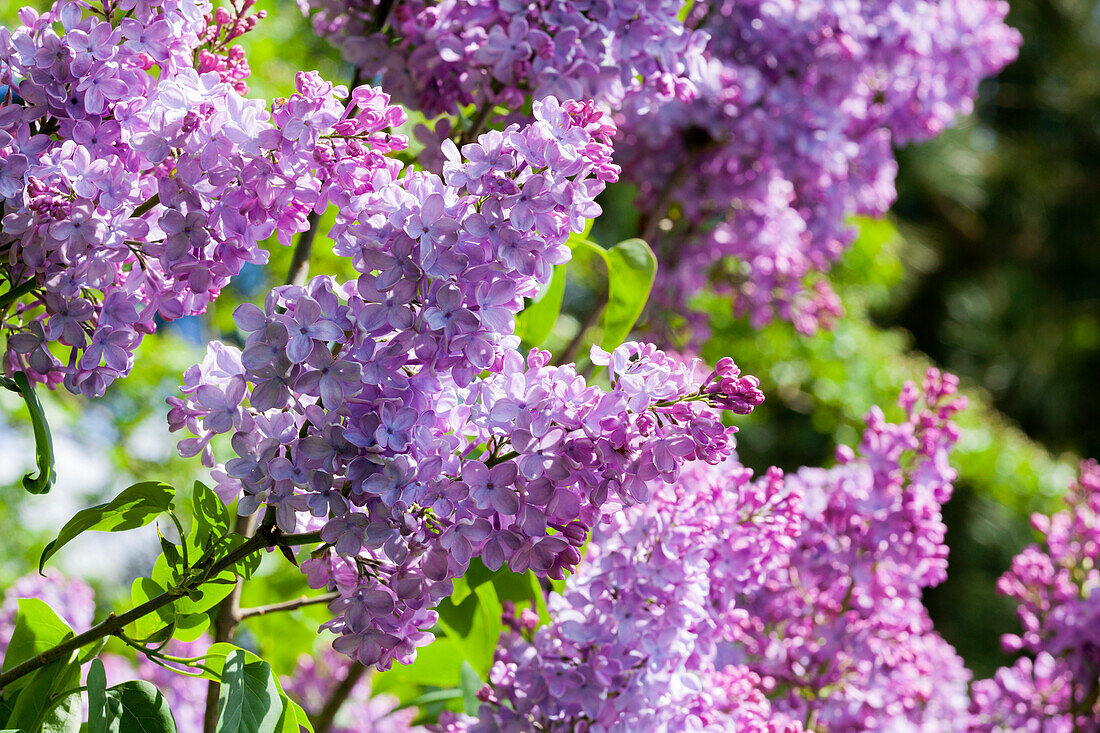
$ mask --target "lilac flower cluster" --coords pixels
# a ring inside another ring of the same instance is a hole
[[[1041,543],[1024,548],[998,583],[998,591],[1019,603],[1017,612],[1024,631],[1018,635],[1008,635],[1002,640],[1006,651],[1027,653],[1010,667],[1000,669],[992,679],[975,682],[971,730],[984,733],[1005,730],[1040,730],[1054,733],[1100,729],[1100,561],[1100,467],[1095,460],[1082,462],[1079,477],[1066,496],[1068,509],[1049,517],[1037,513],[1031,522],[1041,536]]]
[[[350,256],[361,277],[343,285],[325,277],[273,290],[262,309],[248,304],[235,311],[237,325],[248,334],[243,351],[214,342],[205,361],[185,374],[184,399],[171,398],[170,427],[190,430],[179,450],[214,466],[212,437],[231,432],[234,456],[214,471],[224,498],[239,497],[242,514],[269,506],[283,531],[319,527],[325,547],[303,565],[313,585],[340,589],[328,627],[339,635],[335,648],[379,668],[413,659],[416,647],[429,642],[437,604],[476,555],[488,565],[558,577],[580,561],[579,549],[600,517],[648,498],[653,482],[674,482],[687,461],[719,462],[731,453],[733,429],[722,425],[719,410],[747,413],[763,400],[756,378],[743,376],[729,358],[708,374],[699,361],[677,362],[651,346],[629,343],[592,357],[610,368],[611,391],[589,386],[572,365],[548,366],[550,354],[533,350],[525,360],[515,349],[514,316],[550,277],[552,266],[568,259],[567,237],[600,211],[593,199],[616,174],[607,143],[613,129],[592,105],[548,99],[535,105],[535,123],[484,134],[476,144],[448,148],[444,176],[411,172],[398,179],[379,167],[372,186],[334,184],[327,195],[341,206],[333,236],[338,253]]]
[[[935,136],[971,109],[978,82],[1014,59],[1021,37],[1004,24],[1005,0],[883,0],[829,3],[788,0],[715,0],[685,4],[663,0],[623,3],[475,0],[465,2],[300,0],[322,35],[332,38],[367,76],[381,74],[390,93],[428,115],[455,114],[474,102],[491,118],[494,103],[520,109],[524,96],[586,96],[615,112],[624,137],[619,157],[628,180],[640,187],[639,209],[646,212],[639,233],[659,252],[658,303],[682,314],[691,295],[714,284],[759,326],[778,315],[808,332],[839,314],[839,301],[818,274],[826,270],[851,241],[855,231],[845,222],[851,214],[883,215],[893,201],[896,166],[890,146]],[[455,134],[446,119],[425,136],[430,145]],[[696,313],[695,326],[705,331],[705,319]]]
[[[888,423],[877,407],[869,414],[858,457],[847,447],[838,451],[839,465],[832,469],[806,468],[786,480],[790,491],[802,494],[803,521],[796,545],[765,583],[738,596],[737,605],[744,612],[734,636],[736,641],[723,649],[722,658],[756,671],[775,708],[807,722],[807,728],[838,731],[902,729],[953,732],[966,717],[968,673],[955,651],[935,633],[920,600],[921,589],[943,581],[946,570],[945,529],[939,508],[950,496],[955,475],[947,457],[959,434],[950,419],[965,403],[955,395],[957,379],[930,370],[920,390],[910,382],[898,400],[907,417],[900,423]]]
[[[970,110],[978,82],[1014,59],[1021,37],[1003,23],[1008,4],[1002,0],[882,0],[832,3],[789,0],[720,0],[692,4],[687,25],[708,32],[707,63],[694,80],[698,94],[689,102],[671,101],[645,113],[626,116],[621,160],[628,179],[639,185],[641,209],[658,208],[667,233],[650,220],[653,244],[663,265],[657,292],[662,304],[682,312],[689,296],[710,283],[731,294],[737,309],[759,325],[779,315],[807,332],[836,315],[840,305],[823,280],[807,286],[809,275],[827,270],[855,236],[845,218],[854,214],[881,216],[893,204],[896,167],[891,146],[936,135]]]
[[[7,336],[5,371],[24,370],[34,379],[95,397],[132,368],[132,351],[157,320],[201,313],[245,263],[267,260],[257,243],[277,230],[283,242],[307,227],[307,214],[326,205],[327,179],[353,166],[363,181],[391,163],[380,156],[393,146],[379,131],[399,120],[400,113],[376,90],[358,89],[346,109],[337,96],[345,94],[311,74],[299,74],[298,93],[269,112],[261,101],[241,97],[247,66],[240,48],[226,44],[252,27],[258,15],[244,14],[251,1],[210,14],[206,2],[94,4],[61,0],[41,16],[29,8],[20,12],[24,25],[12,32],[0,28],[0,83],[6,87],[0,106],[0,277],[8,286],[0,301],[0,313]]]
[[[362,70],[366,78],[381,76],[383,86],[398,100],[431,116],[454,113],[468,104],[522,108],[526,97],[592,98],[619,109],[626,103],[643,108],[674,98],[687,99],[693,92],[691,71],[702,64],[706,36],[686,28],[677,16],[682,4],[679,0],[652,0],[625,2],[565,2],[550,0],[528,3],[500,0],[430,2],[422,0],[408,2],[321,0],[298,0],[304,12],[316,11],[312,19],[317,32],[341,45],[346,58]]]
[[[426,729],[412,724],[419,714],[415,707],[397,708],[400,700],[389,694],[371,695],[371,682],[364,676],[353,686],[329,731],[333,733],[421,733]],[[283,689],[308,712],[313,715],[320,713],[340,681],[344,679],[351,664],[350,660],[327,648],[315,656],[302,655],[293,673],[282,679]]]
[[[595,529],[583,560],[562,594],[550,596],[551,624],[531,632],[537,620],[528,611],[513,622],[513,629],[499,648],[488,686],[478,694],[483,701],[478,721],[454,721],[451,728],[478,732],[534,730],[557,731],[768,731],[792,733],[803,728],[782,715],[773,715],[753,673],[744,667],[716,666],[717,643],[735,630],[741,611],[734,606],[737,595],[760,586],[793,547],[800,520],[799,497],[784,485],[782,474],[775,468],[756,481],[749,470],[729,461],[719,466],[692,465],[675,484],[656,485],[649,503],[623,511]]]

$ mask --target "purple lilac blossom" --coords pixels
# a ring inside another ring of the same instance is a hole
[[[443,721],[445,730],[493,731],[589,731],[593,733],[640,731],[761,731],[795,733],[802,725],[781,714],[774,714],[760,689],[758,676],[743,666],[716,665],[718,643],[736,629],[741,612],[734,603],[738,595],[761,584],[794,546],[800,520],[800,497],[785,486],[781,472],[774,468],[755,481],[751,471],[731,460],[716,466],[697,463],[684,470],[676,483],[655,485],[649,502],[623,511],[595,528],[582,563],[569,578],[563,595],[550,595],[551,624],[534,630],[537,616],[510,619],[511,630],[501,644],[487,686],[478,694],[483,703],[477,720],[462,718]]]
[[[7,89],[0,101],[0,279],[24,294],[4,304],[5,371],[24,370],[35,380],[95,397],[133,367],[133,350],[157,322],[202,312],[245,263],[265,263],[267,255],[257,244],[277,230],[283,243],[307,227],[307,215],[327,205],[329,180],[353,165],[361,181],[368,181],[374,166],[386,168],[390,141],[374,133],[397,122],[399,114],[378,91],[359,92],[347,108],[336,99],[347,91],[321,82],[314,74],[299,74],[299,95],[268,110],[263,102],[242,97],[248,69],[241,48],[228,43],[251,28],[263,12],[246,16],[251,0],[212,13],[208,2],[138,3],[125,15],[62,0],[45,13],[23,8],[19,29],[0,29],[0,82]],[[311,126],[325,128],[326,137],[299,132]]]
[[[340,45],[347,60],[362,69],[368,79],[380,74],[383,86],[400,102],[432,116],[452,113],[469,104],[496,104],[519,110],[527,97],[591,98],[617,109],[629,98],[631,105],[643,108],[673,98],[689,98],[693,91],[691,72],[702,65],[706,35],[686,28],[677,15],[683,4],[678,0],[645,0],[585,2],[492,0],[415,0],[392,3],[381,0],[298,0],[304,12],[312,12],[315,30]]]
[[[495,103],[519,110],[525,97],[586,96],[614,113],[623,135],[618,157],[626,180],[639,186],[640,233],[657,252],[661,265],[655,290],[655,305],[689,315],[697,339],[706,335],[706,317],[687,308],[691,295],[713,285],[758,326],[780,316],[807,333],[841,313],[838,299],[821,276],[852,241],[851,214],[882,216],[893,202],[896,165],[891,147],[935,136],[971,110],[979,81],[1014,60],[1021,37],[1004,23],[1008,5],[1002,0],[841,0],[718,0],[687,3],[653,0],[628,2],[543,0],[536,3],[489,0],[390,2],[383,0],[300,0],[319,33],[333,40],[368,78],[378,74],[398,100],[429,115],[458,114],[471,103],[488,112]],[[430,148],[462,130],[445,119],[418,134],[429,146],[424,164],[439,164]]]
[[[839,465],[831,469],[805,468],[786,479],[789,490],[802,496],[803,519],[795,546],[764,582],[736,597],[741,621],[720,656],[729,663],[744,664],[758,675],[774,708],[806,722],[808,728],[826,731],[860,731],[883,730],[956,731],[967,716],[969,674],[955,650],[936,634],[920,600],[921,590],[945,579],[947,549],[940,507],[950,496],[955,475],[947,460],[959,434],[951,418],[966,402],[956,395],[957,379],[930,369],[921,389],[909,382],[898,399],[906,419],[891,424],[877,407],[871,411],[858,453],[844,446],[838,452]]]
[[[1100,729],[1100,562],[1100,467],[1095,460],[1081,462],[1079,477],[1066,496],[1067,509],[1049,517],[1036,513],[1031,523],[1042,539],[1023,550],[998,582],[998,592],[1018,602],[1017,612],[1023,632],[1003,637],[1005,651],[1026,654],[1012,666],[998,670],[992,679],[975,682],[971,730],[978,733],[1012,730],[1041,730],[1053,733]]]
[[[352,689],[332,725],[329,733],[423,733],[424,728],[412,725],[419,711],[414,707],[397,708],[399,701],[394,695],[382,694],[371,696],[371,683],[365,675]],[[335,688],[346,675],[350,660],[327,647],[314,656],[305,655],[300,658],[293,673],[282,679],[283,689],[310,714],[315,715],[321,711]]]
[[[685,312],[689,297],[709,284],[732,297],[735,308],[758,327],[778,316],[808,333],[840,314],[839,302],[820,274],[850,245],[855,233],[847,216],[882,216],[894,201],[896,166],[891,147],[935,136],[971,110],[978,83],[1014,59],[1021,37],[1003,23],[1008,4],[1000,0],[878,0],[858,2],[827,2],[799,0],[721,0],[693,4],[685,24],[710,35],[700,76],[693,77],[697,93],[691,101],[672,100],[643,113],[623,115],[620,160],[627,179],[639,185],[641,211],[656,207],[664,227],[651,219],[652,244],[662,264],[654,294],[661,305]],[[696,313],[696,324],[705,334],[705,320]]]
[[[648,499],[654,485],[676,481],[682,465],[695,460],[717,463],[732,453],[734,429],[722,425],[720,410],[747,413],[763,400],[757,382],[726,358],[710,371],[697,360],[675,361],[650,345],[627,343],[608,353],[595,348],[592,361],[609,366],[610,391],[588,385],[572,365],[548,366],[550,354],[534,350],[525,358],[515,350],[514,316],[571,254],[565,240],[601,210],[592,200],[619,171],[610,163],[613,128],[593,104],[547,99],[535,104],[533,124],[485,133],[476,144],[445,147],[444,176],[376,167],[369,182],[358,181],[350,165],[326,192],[341,208],[332,236],[337,253],[351,258],[360,278],[343,284],[321,276],[306,285],[276,288],[262,308],[243,304],[234,314],[246,338],[243,350],[213,342],[204,362],[185,373],[184,399],[171,398],[170,427],[191,432],[179,450],[215,467],[211,438],[231,432],[234,456],[214,469],[219,490],[227,501],[239,496],[242,514],[270,506],[282,531],[320,528],[324,548],[302,565],[314,587],[338,588],[342,596],[331,604],[336,649],[381,669],[414,659],[416,648],[431,641],[436,606],[475,556],[494,570],[503,566],[557,578],[580,561],[579,549],[599,518]]]

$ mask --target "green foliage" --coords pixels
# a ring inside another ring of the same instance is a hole
[[[541,345],[550,334],[560,313],[565,288],[566,272],[566,265],[557,265],[554,269],[551,281],[545,291],[536,299],[530,302],[516,318],[515,327],[515,334],[520,337],[525,347],[536,347]]]
[[[246,620],[244,625],[257,642],[257,653],[270,664],[277,675],[291,675],[300,656],[314,654],[318,640],[317,628],[331,617],[326,605],[313,605],[282,612],[255,616]],[[284,561],[281,556],[272,554],[266,557],[251,582],[245,583],[242,590],[242,607],[262,606],[312,594],[303,574],[295,567]],[[326,636],[319,643],[330,643]]]
[[[247,662],[244,650],[235,650],[227,655],[223,668],[219,696],[219,711],[216,731],[220,733],[268,733],[275,730],[282,713],[282,707],[279,703],[279,691],[268,664],[262,661]]]
[[[514,573],[505,568],[493,572],[476,559],[472,559],[466,574],[454,582],[454,594],[438,606],[439,621],[434,631],[438,638],[431,645],[418,649],[417,658],[412,665],[394,667],[373,677],[372,684],[373,693],[386,692],[397,696],[405,704],[421,708],[423,720],[431,720],[443,709],[476,712],[476,692],[486,680],[502,630],[502,602],[511,600],[519,610],[526,605],[536,609],[544,623],[548,620],[543,589],[532,572]]]
[[[649,245],[641,239],[634,238],[621,241],[604,254],[608,272],[609,286],[608,303],[603,316],[603,331],[600,346],[606,350],[612,350],[627,338],[644,309],[656,275],[657,260]]]
[[[245,688],[243,701],[233,698],[234,711],[240,710],[240,718],[232,710],[227,721],[239,726],[228,730],[256,730],[277,733],[298,733],[301,727],[313,733],[312,725],[302,707],[288,697],[267,664],[255,654],[228,643],[220,642],[212,645],[202,657],[203,666],[198,673],[203,678],[228,684],[235,684],[238,673]],[[218,732],[222,731],[223,716],[220,709]],[[243,664],[239,673],[236,668]]]
[[[201,551],[207,549],[215,540],[223,537],[229,533],[231,522],[229,510],[213,490],[200,481],[195,481],[191,495],[192,521],[192,528],[189,538],[190,545]]]
[[[15,626],[3,660],[0,671],[6,672],[23,662],[74,636],[72,629],[42,600],[31,598],[19,600]],[[13,687],[9,685],[4,691],[10,691]]]
[[[167,702],[162,693],[152,684],[143,680],[132,680],[112,687],[106,691],[108,712],[107,733],[175,733],[176,726]]]
[[[0,721],[0,725],[29,733],[75,731],[79,729],[81,714],[80,696],[71,694],[80,685],[80,667],[74,652],[8,684],[4,689],[4,708],[9,711],[5,719]],[[46,603],[38,599],[20,599],[18,605],[15,628],[3,661],[2,671],[7,672],[20,664],[73,637],[73,631]]]
[[[56,539],[47,544],[40,558],[39,567],[40,572],[48,559],[74,538],[87,531],[119,532],[144,526],[163,513],[171,510],[175,491],[173,487],[160,482],[148,481],[133,485],[125,489],[111,501],[78,512],[62,529]]]
[[[92,661],[87,675],[88,715],[88,733],[106,733],[107,721],[107,695],[105,670],[102,661],[97,658]]]
[[[655,278],[657,265],[655,256],[645,241],[635,238],[622,241],[608,250],[589,239],[575,235],[567,241],[572,251],[572,260],[565,266],[569,283],[562,283],[564,299],[572,311],[580,311],[580,325],[573,335],[572,353],[582,355],[578,361],[583,362],[586,351],[580,348],[588,343],[597,343],[606,350],[614,349],[628,337],[643,312]],[[543,340],[525,339],[525,344],[535,345],[546,342],[554,326],[551,316],[555,320],[562,309],[560,303],[555,302],[556,307],[547,306],[545,311],[538,314]],[[588,339],[586,331],[598,322],[600,326],[598,334]],[[577,290],[585,294],[577,303]],[[573,288],[572,296],[566,286]]]

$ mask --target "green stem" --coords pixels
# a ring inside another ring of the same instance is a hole
[[[12,304],[20,298],[34,290],[37,286],[36,279],[32,278],[17,285],[12,284],[12,286],[7,292],[0,296],[0,312],[4,312]]]
[[[160,203],[159,192],[145,201],[136,208],[130,218],[139,218]]]
[[[276,536],[263,532],[254,536],[229,554],[211,564],[208,572],[201,574],[197,581],[161,594],[120,615],[111,614],[103,621],[88,630],[17,665],[7,672],[0,674],[0,689],[14,681],[99,639],[118,634],[128,625],[168,605],[201,585],[203,578],[215,577],[223,571],[232,567],[248,556],[271,545],[295,546],[313,543],[320,540],[320,532]]]
[[[239,609],[237,615],[238,621],[243,621],[249,618],[280,612],[293,610],[312,605],[326,604],[339,597],[339,592],[331,592],[318,596],[305,596],[295,599],[263,606]]]

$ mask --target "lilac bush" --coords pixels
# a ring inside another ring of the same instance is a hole
[[[1,728],[29,718],[38,729],[87,689],[89,727],[107,719],[106,682],[93,680],[77,650],[113,635],[139,655],[101,655],[112,683],[139,677],[160,689],[180,731],[214,731],[249,679],[285,696],[268,664],[227,643],[243,619],[326,602],[331,649],[302,659],[282,683],[315,720],[342,709],[322,730],[411,731],[421,712],[357,675],[408,665],[441,633],[462,646],[436,611],[470,569],[528,574],[549,615],[505,603],[504,629],[485,682],[466,658],[458,691],[430,685],[425,706],[434,728],[450,731],[653,731],[1088,730],[1100,725],[1097,623],[1100,469],[1087,462],[1062,514],[1034,520],[1043,542],[1023,551],[999,585],[1019,605],[1023,632],[1004,640],[1020,661],[977,683],[921,606],[921,591],[944,581],[948,561],[941,507],[952,495],[957,379],[934,371],[902,392],[898,423],[874,407],[857,451],[839,448],[835,467],[754,473],[738,460],[731,421],[764,401],[759,382],[726,357],[713,366],[637,341],[591,347],[587,368],[538,348],[521,353],[515,318],[550,289],[601,209],[598,198],[621,180],[637,187],[638,231],[659,253],[655,306],[706,332],[689,303],[700,292],[725,296],[757,325],[781,316],[808,333],[841,310],[821,277],[851,240],[850,214],[883,214],[893,200],[894,146],[936,135],[970,108],[979,81],[1013,59],[1019,42],[998,0],[876,0],[872,2],[468,2],[302,0],[318,31],[338,42],[359,71],[350,89],[301,70],[290,97],[267,103],[247,97],[248,59],[236,40],[265,16],[245,0],[217,9],[205,2],[58,2],[44,14],[24,8],[19,29],[0,29],[0,236],[5,388],[28,391],[17,376],[95,398],[132,369],[134,348],[160,322],[203,312],[246,264],[266,262],[265,239],[297,247],[290,283],[234,310],[238,343],[212,342],[168,405],[180,453],[209,467],[217,496],[197,484],[186,531],[170,486],[146,481],[69,522],[41,560],[82,530],[121,531],[168,515],[176,532],[160,536],[163,561],[133,588],[133,609],[95,624],[92,590],[79,581],[19,579],[0,606],[0,652],[20,657],[0,670]],[[298,564],[316,595],[242,612],[239,589],[251,558],[273,547]],[[325,210],[336,212],[328,237],[353,276],[305,278],[310,241]],[[74,632],[45,619],[56,645],[28,651],[11,629],[34,624],[11,599],[42,597]],[[409,120],[389,97],[437,119],[417,157],[397,130]],[[50,704],[39,711],[10,704],[21,680]],[[277,721],[294,731],[296,706],[280,701]]]

